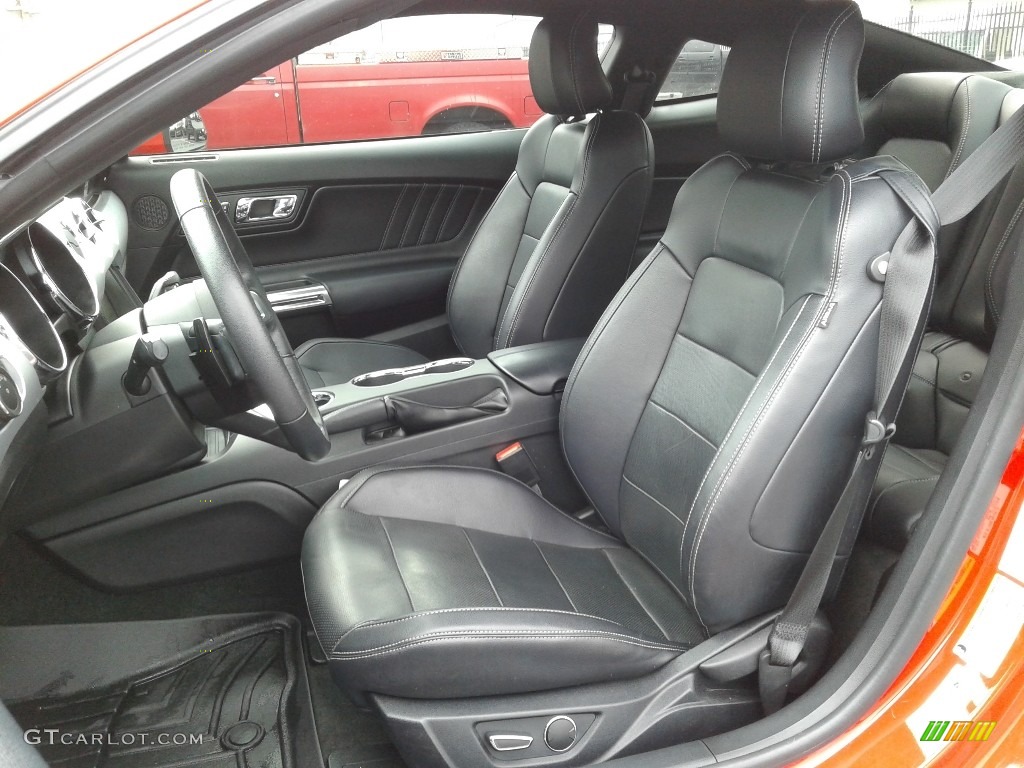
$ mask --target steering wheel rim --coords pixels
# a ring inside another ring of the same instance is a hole
[[[304,459],[315,462],[330,451],[330,441],[322,417],[279,320],[271,308],[265,291],[242,244],[208,181],[202,173],[193,169],[183,169],[174,174],[170,183],[171,197],[183,231],[223,322],[232,339],[234,352],[267,405],[291,448]]]

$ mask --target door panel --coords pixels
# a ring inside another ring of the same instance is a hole
[[[131,215],[127,261],[129,282],[145,297],[158,277],[173,269],[184,278],[195,277],[198,269],[176,222],[168,190],[171,175],[182,167],[194,167],[209,177],[267,287],[322,284],[329,294],[327,305],[281,314],[294,344],[318,335],[370,336],[382,334],[401,343],[405,326],[411,325],[408,341],[430,356],[452,350],[434,332],[440,323],[452,272],[482,218],[514,168],[523,131],[496,132],[342,144],[226,151],[189,156],[126,159],[111,169],[107,184],[127,202]],[[249,208],[259,220],[236,222],[240,200],[263,200]],[[274,199],[295,197],[286,215],[274,217]]]

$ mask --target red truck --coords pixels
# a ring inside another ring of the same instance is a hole
[[[522,56],[499,58],[507,53],[503,48],[496,58],[474,58],[472,51],[438,51],[401,54],[389,60],[368,63],[358,57],[343,63],[306,63],[301,59],[289,61],[254,78],[139,146],[132,154],[145,154],[298,144],[488,130],[532,125],[542,113],[533,97],[528,79],[528,60]]]

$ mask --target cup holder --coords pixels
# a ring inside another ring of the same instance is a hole
[[[313,391],[312,396],[317,407],[321,409],[328,405],[333,401],[334,397],[332,393],[325,391]]]
[[[474,361],[468,358],[451,358],[403,368],[389,369],[367,373],[352,379],[351,383],[356,386],[365,387],[374,387],[383,386],[400,382],[419,376],[431,374],[444,374],[456,372],[472,365]]]

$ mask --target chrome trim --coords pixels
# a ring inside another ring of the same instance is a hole
[[[149,163],[153,165],[176,164],[182,164],[198,162],[206,162],[218,160],[218,154],[202,153],[200,154],[187,154],[156,156],[149,159]]]
[[[60,374],[68,368],[68,360],[67,351],[57,332],[45,311],[28,288],[5,266],[0,263],[0,279],[6,279],[14,281],[14,285],[18,286],[38,314],[32,321],[44,323],[55,344],[55,348],[60,351],[61,359],[57,367],[39,358],[37,352],[29,347],[16,331],[14,325],[0,311],[0,336],[23,354],[28,362],[40,373],[49,378]]]
[[[235,223],[239,224],[290,219],[294,213],[298,199],[297,194],[286,194],[277,196],[245,197],[238,199],[235,209]],[[251,216],[250,213],[253,205],[259,202],[274,202],[272,214],[263,216]]]
[[[267,297],[272,309],[279,314],[306,309],[331,305],[331,297],[326,287],[321,284],[313,283],[302,287],[267,291]]]
[[[489,734],[487,737],[488,743],[493,750],[499,752],[508,752],[526,749],[533,745],[534,738],[528,735],[512,734]],[[499,742],[508,742],[508,744],[499,747]]]
[[[471,358],[459,357],[439,360],[418,365],[401,368],[384,369],[363,374],[352,379],[350,383],[359,386],[383,386],[387,383],[377,384],[362,384],[362,382],[368,381],[373,378],[383,378],[398,375],[402,376],[402,380],[433,373],[431,369],[448,366],[459,365],[457,371],[470,366],[475,362]]]
[[[74,322],[87,326],[93,323],[100,314],[100,302],[95,283],[83,262],[84,257],[75,252],[67,237],[74,239],[74,233],[70,231],[59,233],[43,222],[38,221],[30,225],[27,231],[28,251],[34,267],[38,272],[44,287],[62,311],[69,315]],[[66,256],[78,269],[84,281],[93,304],[93,310],[80,307],[69,297],[60,285],[47,270],[40,259],[33,237],[33,227],[41,227],[64,251]],[[76,242],[75,247],[81,248]]]
[[[554,752],[559,753],[567,752],[576,745],[578,737],[578,727],[573,718],[566,716],[555,716],[548,721],[544,731],[544,741],[546,746]],[[573,741],[566,747],[562,749],[556,749],[552,747],[549,741],[548,734],[551,726],[561,720],[566,720],[571,724],[573,736]]]

